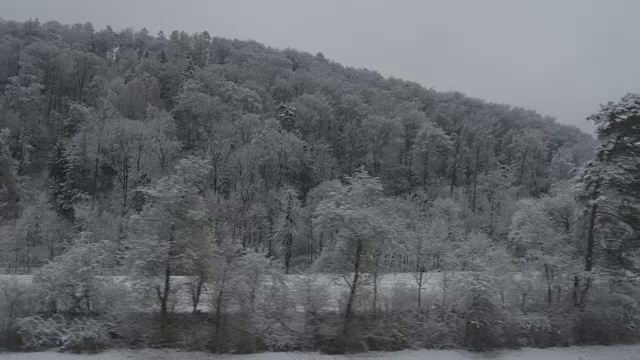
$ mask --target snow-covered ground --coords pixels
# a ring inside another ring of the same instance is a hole
[[[416,360],[428,359],[439,360],[478,360],[482,359],[503,360],[640,360],[640,345],[627,345],[625,346],[598,346],[562,348],[513,350],[485,353],[473,353],[462,350],[426,350],[391,352],[375,352],[351,355],[323,355],[315,353],[266,353],[246,355],[219,355],[200,352],[184,352],[172,350],[155,350],[151,349],[139,350],[114,350],[95,355],[76,355],[51,352],[0,354],[0,359],[5,360],[127,360],[135,359],[148,360],[154,359],[163,360],[285,360],[332,360],[365,359]]]

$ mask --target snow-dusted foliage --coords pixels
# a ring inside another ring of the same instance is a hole
[[[640,131],[640,94],[627,94],[617,103],[611,102],[602,106],[601,111],[588,118],[598,123],[598,137],[600,145],[597,149],[595,159],[585,164],[578,178],[578,186],[582,193],[582,198],[588,209],[589,215],[587,230],[586,269],[591,271],[596,243],[601,244],[600,248],[609,261],[613,261],[623,268],[635,268],[637,264],[637,231],[640,227],[640,208],[637,203],[640,198]]]
[[[550,346],[639,340],[638,243],[640,176],[640,95],[628,95],[589,118],[598,125],[598,140],[533,111],[485,102],[456,92],[442,93],[368,70],[344,67],[323,57],[288,49],[281,51],[256,43],[175,31],[155,36],[145,30],[94,29],[90,23],[71,25],[33,20],[20,23],[0,19],[0,268],[11,275],[0,283],[0,348],[96,351],[108,346],[167,346],[223,352],[249,352],[267,350],[319,350],[328,352],[395,350],[411,347],[466,347],[478,350],[500,347]]]
[[[609,102],[603,105],[598,113],[591,115],[588,119],[595,122],[598,126],[598,134],[606,136],[611,135],[629,126],[629,120],[634,118],[640,116],[640,94],[627,94],[621,98],[618,102]]]

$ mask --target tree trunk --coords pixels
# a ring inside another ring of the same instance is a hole
[[[574,302],[574,306],[579,307],[577,308],[583,309],[586,304],[586,300],[587,296],[591,283],[591,277],[587,275],[584,284],[580,290],[580,278],[576,275],[574,277],[573,298]]]
[[[160,298],[161,312],[160,317],[160,332],[161,342],[164,342],[166,333],[166,323],[168,315],[168,296],[170,289],[170,285],[171,269],[169,263],[166,264],[165,271],[164,287],[162,293],[159,298]]]
[[[292,245],[292,234],[287,234],[286,238],[285,249],[284,261],[285,269],[285,274],[289,274],[289,270],[291,265],[292,251],[291,247]]]
[[[272,254],[272,244],[273,226],[273,220],[271,219],[269,219],[269,228],[268,241],[267,258],[271,258]]]
[[[381,255],[376,254],[376,260],[374,274],[374,280],[373,278],[374,284],[374,292],[373,297],[374,295],[373,302],[373,310],[374,316],[376,316],[378,307],[377,301],[378,299],[378,274],[379,256]]]
[[[418,312],[422,311],[421,310],[421,293],[423,282],[423,274],[424,274],[421,270],[417,270],[419,271],[418,288],[418,294],[417,298],[418,304]]]
[[[345,313],[345,325],[343,329],[344,335],[348,334],[348,325],[350,321],[352,313],[352,308],[356,293],[360,274],[359,275],[360,268],[361,254],[363,246],[361,239],[358,239],[355,256],[356,256],[354,267],[354,273],[353,280],[350,287],[350,291],[346,308]]]
[[[311,242],[311,240],[313,236],[313,232],[312,221],[309,225],[309,230],[307,236],[306,235],[307,241],[307,269],[310,269],[313,261],[313,250]]]
[[[123,171],[123,181],[122,185],[123,189],[123,198],[122,209],[122,213],[123,217],[125,215],[127,211],[128,199],[128,194],[129,186],[128,182],[129,178],[128,163],[127,166]]]
[[[54,259],[55,255],[55,244],[53,241],[49,242],[48,255],[49,262],[50,261],[52,261]]]
[[[588,230],[587,245],[585,261],[585,271],[590,272],[593,266],[593,260],[594,238],[594,234],[598,204],[592,204],[591,207],[589,217]]]
[[[218,169],[217,162],[215,157],[214,156],[212,160],[213,166],[213,191],[216,195],[219,191],[218,190]]]
[[[475,158],[474,175],[472,205],[472,213],[475,213],[476,207],[477,186],[478,170],[479,155],[480,151],[480,147],[478,146],[476,150]]]
[[[191,311],[195,314],[197,312],[197,308],[200,300],[204,282],[203,277],[199,276],[201,277],[198,277],[198,282],[196,288],[192,293],[192,297],[193,311]]]
[[[574,276],[573,294],[572,292],[573,298],[574,306],[578,307],[579,305],[579,292],[578,294],[579,283],[580,281],[578,276]]]
[[[168,301],[169,295],[171,288],[171,259],[173,255],[173,244],[174,238],[175,224],[172,224],[170,229],[169,240],[169,250],[168,259],[165,266],[164,278],[164,282],[163,289],[161,294],[159,294],[161,309],[161,317],[160,332],[161,342],[164,342],[166,334],[166,325],[168,314]]]
[[[535,194],[536,193],[535,189],[536,185],[536,180],[535,173],[536,175],[535,161],[537,157],[537,151],[535,151],[533,155],[531,167],[532,167],[531,171],[531,175],[529,183],[529,191]]]
[[[99,156],[96,155],[92,184],[92,202],[95,201],[96,194],[97,190],[97,181],[99,165]],[[99,143],[96,152],[98,155],[100,152],[100,145]]]
[[[443,270],[442,275],[442,292],[443,290],[442,299],[442,305],[441,303],[442,311],[442,318],[444,319],[445,314],[445,310],[447,295],[448,280],[447,279],[447,272]]]
[[[30,261],[31,253],[30,255],[31,249],[31,238],[30,229],[29,227],[27,234],[27,239],[26,243],[27,247],[27,274],[31,273],[30,272]]]
[[[456,147],[456,153],[454,157],[454,161],[453,163],[451,179],[450,190],[450,195],[454,194],[453,193],[454,187],[457,180],[457,171],[458,153],[460,145],[458,144]]]
[[[220,329],[221,327],[221,310],[226,282],[227,268],[226,263],[223,271],[218,290],[218,294],[216,299],[216,303],[215,322],[216,323],[215,332],[216,346],[218,346]]]
[[[285,252],[284,256],[285,268],[285,274],[288,274],[291,266],[291,262],[293,250],[293,235],[291,231],[288,231],[285,238]],[[290,207],[287,211],[285,222],[289,228],[293,228],[293,220],[291,217],[291,211]]]
[[[424,155],[424,162],[423,177],[424,187],[426,191],[428,184],[428,172],[429,156],[429,152],[426,152]]]
[[[561,302],[562,294],[562,289],[561,287],[557,287],[557,303],[560,303]]]
[[[524,176],[526,161],[528,153],[528,148],[524,153],[522,159],[521,166],[519,174],[517,181],[517,185],[519,186],[522,184],[522,180]]]
[[[552,289],[551,285],[553,280],[553,276],[549,267],[547,263],[544,266],[546,278],[547,286],[547,298],[549,306],[553,305],[552,304]]]
[[[18,266],[19,262],[18,261],[19,253],[19,249],[16,243],[14,250],[14,274],[17,274]]]

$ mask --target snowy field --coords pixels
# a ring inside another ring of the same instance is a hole
[[[115,350],[95,355],[81,355],[63,354],[52,352],[0,354],[0,359],[5,360],[124,360],[138,359],[145,360],[218,360],[331,360],[364,359],[417,360],[478,360],[482,359],[503,360],[640,360],[640,345],[631,345],[629,346],[615,346],[607,347],[603,346],[514,350],[485,353],[473,353],[462,350],[427,350],[391,352],[375,352],[351,355],[322,355],[315,353],[268,353],[245,355],[219,355],[200,352],[183,352],[171,350],[155,350],[151,349],[139,350]]]
[[[307,292],[313,294],[313,298],[323,304],[322,310],[329,311],[334,311],[340,308],[340,303],[349,290],[342,276],[325,274],[315,274],[313,275],[285,275],[284,279],[289,292],[297,294],[300,299],[304,298]],[[378,294],[380,303],[383,307],[386,299],[390,298],[392,294],[398,291],[417,291],[416,277],[410,273],[395,273],[380,276],[378,280]],[[170,306],[175,313],[188,313],[193,310],[189,288],[189,277],[183,276],[172,276],[172,287],[175,295]],[[425,273],[423,277],[422,293],[425,297],[431,294],[441,294],[442,273]],[[0,275],[0,287],[3,282],[17,282],[25,284],[31,284],[33,275]],[[208,312],[212,302],[212,295],[209,288],[205,288],[200,299],[198,310]],[[371,279],[361,279],[362,291],[373,289]],[[262,293],[272,285],[271,279],[266,278],[261,281]],[[122,276],[109,277],[117,282],[129,285],[129,278]],[[447,273],[447,277],[450,282],[461,274]],[[298,304],[301,310],[302,305]],[[145,305],[144,309],[149,309]]]

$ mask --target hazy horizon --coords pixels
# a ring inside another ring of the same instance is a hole
[[[207,30],[213,36],[254,40],[276,48],[292,48],[313,53],[321,52],[327,57],[347,66],[378,71],[383,75],[416,82],[439,91],[457,91],[492,102],[505,103],[532,109],[589,132],[595,128],[584,118],[599,109],[599,104],[616,100],[626,93],[636,91],[635,77],[640,76],[640,69],[633,65],[637,52],[630,17],[640,9],[640,2],[618,0],[605,3],[596,1],[521,1],[497,0],[484,2],[466,1],[455,2],[406,0],[392,3],[379,0],[342,2],[335,0],[320,2],[285,0],[267,2],[243,0],[230,2],[189,0],[177,4],[164,1],[139,0],[134,2],[119,0],[104,2],[69,0],[52,2],[45,0],[23,0],[19,2],[0,4],[0,12],[5,19],[18,20],[38,18],[42,21],[55,20],[67,24],[90,21],[97,29],[110,25],[115,29],[131,27],[137,30],[147,28],[152,34],[182,30],[192,33]]]

